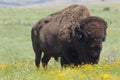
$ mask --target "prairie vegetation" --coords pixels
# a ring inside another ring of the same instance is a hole
[[[100,61],[98,65],[87,65],[81,66],[71,69],[72,68],[67,68],[62,70],[60,66],[60,63],[55,62],[53,59],[50,61],[47,69],[43,69],[42,66],[39,70],[35,68],[34,61],[34,54],[31,43],[31,29],[33,24],[34,24],[40,19],[50,14],[63,8],[68,5],[61,6],[34,8],[0,8],[0,80],[67,80],[65,79],[72,80],[80,80],[78,79],[85,80],[120,80],[120,4],[109,4],[105,3],[107,4],[88,4],[87,7],[89,8],[92,15],[101,17],[105,19],[108,23],[107,37],[105,42],[103,43],[103,47],[100,58]]]

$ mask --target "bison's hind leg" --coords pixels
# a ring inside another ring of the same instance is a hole
[[[33,44],[33,48],[35,53],[35,64],[39,69],[41,57],[42,53],[42,51],[39,46],[37,46]]]
[[[43,67],[46,67],[51,57],[45,54],[44,55],[42,59],[42,63]]]
[[[35,64],[39,69],[41,57],[42,52],[41,51],[38,53],[36,53],[35,58]]]

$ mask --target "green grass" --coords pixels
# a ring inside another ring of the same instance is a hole
[[[31,39],[31,29],[33,25],[34,24],[40,19],[47,16],[48,15],[65,7],[66,5],[54,7],[55,6],[36,8],[0,8],[0,80],[65,80],[69,78],[71,80],[76,80],[80,79],[87,80],[120,80],[120,39],[119,35],[120,31],[120,11],[119,7],[120,4],[109,4],[105,3],[107,4],[88,4],[87,6],[93,16],[98,16],[104,18],[108,23],[107,37],[105,42],[103,44],[103,48],[101,53],[99,65],[92,66],[93,70],[88,66],[90,65],[82,67],[73,69],[68,68],[68,70],[61,70],[60,63],[56,63],[53,59],[49,62],[48,69],[44,70],[41,66],[41,70],[37,70],[34,65],[34,53],[32,48]],[[106,11],[102,10],[106,7],[110,7],[110,11]],[[116,62],[112,63],[112,58],[114,62],[115,61]],[[107,64],[107,69],[106,67]]]

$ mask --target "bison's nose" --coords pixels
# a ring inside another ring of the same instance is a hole
[[[101,50],[102,49],[97,47],[93,49],[92,54],[93,57],[98,56],[99,56]]]

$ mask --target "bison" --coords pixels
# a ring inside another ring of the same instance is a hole
[[[44,52],[44,54],[42,58],[42,63],[44,67],[47,65],[51,57],[54,57],[56,61],[59,58],[57,57],[61,57],[61,65],[68,65],[72,64],[77,65],[83,63],[97,63],[99,59],[100,52],[102,48],[102,41],[105,41],[107,25],[106,23],[102,18],[91,16],[88,10],[85,6],[81,5],[72,5],[58,12],[51,14],[45,18],[42,19],[36,23],[33,27],[31,31],[31,37],[32,41],[33,49],[35,53],[35,63],[38,68],[40,64],[41,56],[42,52]]]

